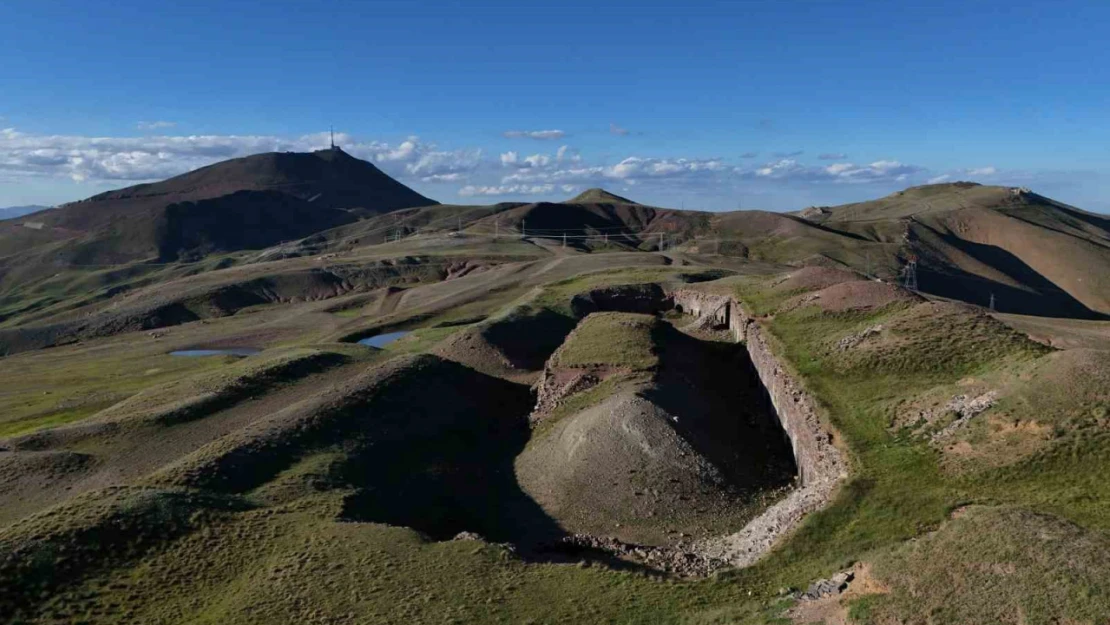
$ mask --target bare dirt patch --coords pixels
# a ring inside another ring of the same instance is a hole
[[[826,312],[842,312],[852,310],[875,310],[897,303],[914,303],[922,301],[920,297],[894,285],[885,282],[856,280],[833,285],[823,289],[811,296],[814,303]]]
[[[849,618],[849,607],[851,602],[865,596],[889,593],[889,588],[876,578],[869,563],[860,563],[851,569],[851,580],[843,591],[830,594],[816,599],[799,601],[787,614],[797,625],[817,624],[832,625],[849,625],[854,622]]]
[[[847,270],[820,266],[811,266],[795,271],[772,283],[773,288],[778,291],[809,291],[823,289],[840,283],[864,280],[860,275]]]

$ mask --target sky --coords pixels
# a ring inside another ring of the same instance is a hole
[[[558,2],[444,1],[315,2],[211,0],[182,2],[7,0],[0,5],[0,206],[63,203],[114,188],[176,175],[219,160],[263,151],[320,149],[334,125],[340,146],[440,202],[480,204],[513,200],[562,199],[596,186],[654,205],[715,210],[753,209],[784,210],[870,199],[919,183],[964,180],[1023,187],[1087,209],[1110,213],[1110,1],[816,1]]]

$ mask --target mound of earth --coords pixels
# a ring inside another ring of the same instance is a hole
[[[940,302],[922,302],[896,312],[872,332],[860,327],[863,334],[872,335],[845,352],[840,346],[851,334],[829,342],[829,352],[840,352],[836,364],[839,371],[876,368],[905,371],[963,370],[975,362],[1007,355],[1041,355],[1049,350],[980,310],[966,305]]]
[[[813,302],[826,312],[842,312],[852,310],[876,310],[898,303],[912,304],[923,301],[921,297],[892,284],[874,281],[854,280],[833,285],[800,297],[807,303]]]
[[[792,291],[809,291],[822,289],[842,283],[862,280],[861,276],[853,272],[843,269],[821,266],[810,266],[793,272],[781,279],[774,281],[775,290],[787,292]]]
[[[742,350],[733,345],[711,345],[683,334],[658,319],[641,314],[596,313],[585,318],[547,365],[539,392],[543,413],[534,413],[535,435],[515,464],[520,485],[567,531],[650,545],[675,545],[690,537],[722,533],[742,526],[793,473],[792,455],[782,433],[774,423]],[[596,375],[595,383],[566,386],[574,371]]]
[[[534,374],[542,369],[546,360],[559,346],[574,327],[575,320],[546,309],[536,310],[526,306],[514,309],[507,314],[486,321],[455,334],[433,349],[433,353],[491,375],[514,378],[523,375]]]

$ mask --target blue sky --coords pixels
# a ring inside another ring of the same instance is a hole
[[[713,2],[659,3],[635,2],[222,2],[154,3],[129,0],[99,3],[8,0],[0,10],[0,205],[63,202],[255,151],[321,148],[333,123],[344,146],[436,200],[467,203],[563,198],[589,186],[602,186],[645,202],[691,208],[784,210],[870,198],[934,179],[1021,185],[1092,210],[1110,211],[1110,45],[1105,44],[1110,2],[1094,2]]]

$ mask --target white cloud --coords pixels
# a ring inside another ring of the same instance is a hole
[[[993,175],[997,173],[997,169],[991,165],[986,167],[969,169],[964,172],[970,176],[989,176]]]
[[[610,127],[610,133],[614,135],[621,136],[626,136],[630,134],[629,130],[621,127],[611,122]]]
[[[839,175],[844,172],[848,171],[856,167],[855,165],[848,163],[835,163],[826,167],[825,166],[825,171],[833,175]]]
[[[542,184],[540,185],[511,185],[489,186],[480,186],[468,185],[461,188],[457,193],[461,196],[467,197],[474,196],[526,195],[539,195],[552,193],[556,186],[552,184]]]
[[[568,161],[572,163],[577,163],[581,162],[582,158],[579,151],[567,145],[563,145],[556,151],[556,162],[561,163],[565,161]]]
[[[864,165],[858,165],[851,163],[836,163],[822,167],[807,166],[792,159],[782,159],[749,172],[755,177],[778,180],[812,182],[859,183],[892,182],[904,182],[912,175],[924,172],[923,168],[894,161],[883,160]]]
[[[449,173],[447,174],[437,174],[424,177],[420,179],[427,182],[461,182],[466,180],[467,175],[463,173]]]
[[[172,128],[176,126],[176,122],[168,121],[138,121],[136,127],[140,130],[156,130]]]
[[[501,179],[503,184],[540,183],[569,184],[601,184],[607,181],[664,180],[677,181],[689,178],[705,179],[718,174],[726,174],[732,169],[720,159],[660,159],[636,157],[629,157],[613,165],[593,165],[593,167],[577,167],[537,169],[522,169]]]
[[[847,155],[843,153],[823,153],[819,154],[817,158],[821,160],[839,160],[843,159],[847,157]]]
[[[532,131],[512,130],[504,132],[503,135],[508,138],[528,138],[540,140],[551,140],[563,138],[566,134],[564,131],[555,129],[550,130],[538,130]]]
[[[534,154],[523,159],[522,163],[527,166],[533,168],[541,168],[546,166],[550,163],[552,159],[546,155],[538,154]]]
[[[412,176],[428,182],[447,175],[456,175],[456,180],[477,169],[481,163],[481,149],[445,151],[436,149],[436,145],[420,143],[418,139],[414,138],[404,143],[414,142],[411,150],[406,147],[404,159],[392,159],[404,163],[404,172],[390,172],[401,177]],[[358,150],[358,146],[352,146],[353,150]]]
[[[517,152],[513,151],[509,151],[500,155],[500,161],[503,166],[511,166],[515,165],[518,161],[518,156]]]
[[[135,182],[164,179],[222,160],[263,152],[309,151],[327,148],[330,136],[324,132],[294,137],[255,135],[199,135],[127,137],[91,137],[72,135],[32,135],[9,128],[0,130],[0,175],[17,179],[29,177],[65,177],[77,181]],[[413,136],[395,145],[379,141],[360,142],[343,133],[337,133],[336,140],[349,154],[375,162],[391,175],[430,181],[442,181],[454,174],[453,180],[461,180],[481,164],[481,150],[444,151]]]
[[[408,161],[412,159],[416,153],[418,137],[410,137],[394,148],[379,152],[375,156],[375,160],[380,162],[401,161]]]
[[[930,178],[925,182],[928,184],[936,184],[944,182],[950,179],[951,175],[947,174],[943,174]]]

